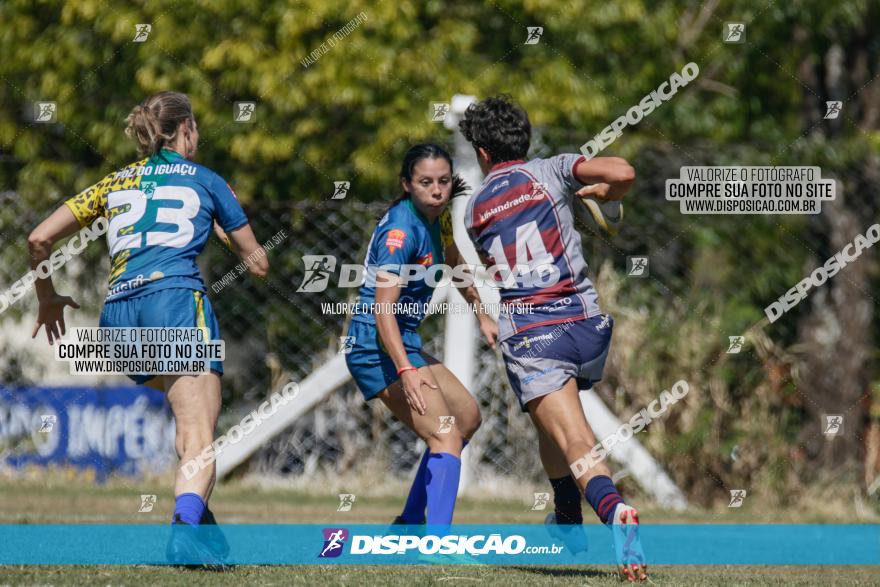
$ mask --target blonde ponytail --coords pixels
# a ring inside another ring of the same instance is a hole
[[[134,107],[126,119],[127,126],[124,133],[136,142],[139,153],[144,156],[152,156],[171,144],[175,141],[180,123],[193,117],[192,108],[189,98],[184,94],[177,92],[165,91],[152,95],[140,104]]]

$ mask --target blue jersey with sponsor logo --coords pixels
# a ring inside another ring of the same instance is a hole
[[[575,191],[583,187],[574,175],[574,168],[584,157],[573,154],[566,154],[546,159],[511,161],[494,166],[469,204],[465,217],[467,228],[477,250],[490,266],[490,274],[497,280],[503,305],[499,321],[499,339],[504,340],[516,333],[539,326],[583,319],[600,314],[597,292],[587,275],[587,265],[583,257],[580,234],[575,228],[572,207]]]
[[[401,276],[402,266],[423,266],[427,269],[444,261],[441,240],[441,223],[438,219],[432,223],[417,210],[409,198],[405,198],[390,208],[379,222],[369,242],[365,264],[366,268],[364,285],[360,288],[358,302],[355,308],[353,320],[375,325],[374,313],[370,308],[375,302],[375,275],[379,270]],[[418,276],[415,271],[409,269],[407,282],[403,287],[394,313],[401,329],[415,330],[425,317],[425,310],[433,294],[434,287],[429,284],[424,275]]]
[[[82,227],[89,225],[99,217],[107,218],[109,227],[106,235],[111,258],[107,302],[173,287],[182,287],[204,292],[205,288],[196,261],[212,231],[214,219],[227,232],[243,227],[248,221],[237,199],[228,184],[212,170],[188,160],[174,151],[164,150],[157,154],[129,165],[107,176],[99,182],[65,202]]]

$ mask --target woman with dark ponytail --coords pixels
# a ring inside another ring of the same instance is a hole
[[[443,239],[441,221],[452,196],[464,193],[468,186],[453,173],[452,159],[444,149],[434,144],[419,144],[406,152],[399,178],[404,193],[391,206],[379,222],[369,243],[366,261],[366,280],[361,290],[348,333],[354,340],[353,348],[346,356],[347,365],[367,401],[377,397],[400,419],[428,444],[402,514],[395,520],[395,524],[423,524],[445,526],[451,524],[460,476],[462,450],[479,426],[481,419],[476,401],[450,370],[424,352],[417,329],[423,319],[435,285],[431,269],[448,259],[458,264],[459,254],[450,238]],[[484,312],[478,311],[481,327],[493,346],[498,328]],[[460,287],[466,300],[479,307],[479,294],[474,286]]]
[[[254,275],[264,277],[269,269],[266,255],[257,242],[245,214],[227,182],[215,172],[193,161],[200,136],[189,98],[183,93],[164,91],[151,96],[131,110],[125,132],[135,142],[142,158],[112,173],[64,203],[29,235],[32,268],[48,259],[56,242],[97,221],[106,225],[111,264],[108,291],[99,325],[104,328],[198,328],[209,342],[220,340],[219,327],[196,262],[213,229],[235,250]],[[209,371],[193,375],[150,373],[128,375],[137,383],[164,389],[176,421],[176,447],[180,462],[175,481],[174,529],[167,553],[172,563],[219,565],[228,548],[207,505],[215,480],[214,459],[202,460],[203,451],[211,447],[221,404],[222,361],[211,361]],[[64,307],[79,308],[69,296],[57,295],[49,275],[36,280],[39,310],[34,336],[44,326],[50,345],[65,334]],[[208,541],[197,540],[184,527],[207,525],[199,535],[208,537]]]

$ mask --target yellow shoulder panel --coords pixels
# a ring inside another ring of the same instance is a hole
[[[65,203],[72,212],[81,226],[87,226],[100,216],[107,216],[107,195],[112,192],[137,187],[140,183],[141,176],[135,173],[130,177],[125,177],[124,171],[133,168],[143,166],[149,159],[143,159],[129,165],[118,171],[114,171],[95,184],[69,199]]]

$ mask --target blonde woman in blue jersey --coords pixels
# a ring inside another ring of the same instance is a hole
[[[109,222],[107,238],[111,259],[109,289],[100,320],[101,327],[134,327],[203,328],[213,341],[220,338],[219,328],[195,260],[214,228],[247,264],[251,273],[262,278],[268,273],[268,259],[257,242],[239,202],[227,183],[218,174],[193,161],[198,146],[199,132],[188,96],[175,92],[159,92],[135,107],[127,118],[126,134],[134,140],[143,158],[112,173],[64,203],[31,233],[28,241],[32,268],[49,258],[54,244],[104,216]],[[211,372],[195,375],[131,376],[135,382],[165,389],[176,423],[176,448],[181,465],[195,458],[212,443],[221,403],[222,362],[211,362]],[[216,478],[213,462],[188,479],[178,467],[175,482],[176,504],[172,523],[194,526],[216,523],[207,505]],[[33,337],[44,327],[50,345],[65,334],[64,307],[79,307],[70,297],[57,294],[50,276],[35,283],[40,306]],[[167,552],[171,562],[198,559],[209,565],[220,561],[228,548],[215,526],[207,543],[198,542],[187,532],[174,533]]]

